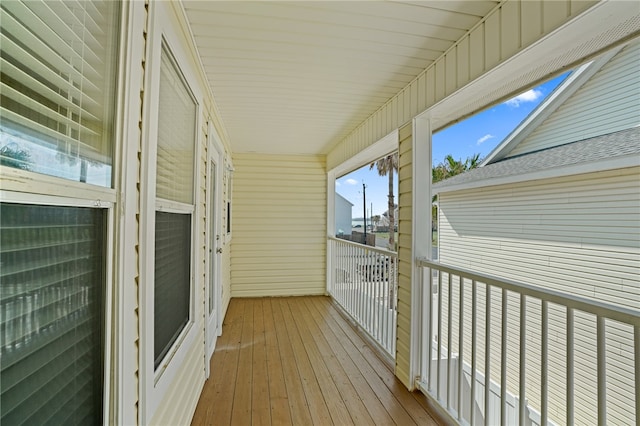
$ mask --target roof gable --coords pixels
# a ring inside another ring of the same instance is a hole
[[[622,48],[616,48],[607,52],[596,59],[580,66],[574,71],[543,101],[490,153],[484,159],[481,166],[495,162],[510,156],[514,151],[525,152],[529,136],[540,126],[544,123],[568,100],[611,60]]]

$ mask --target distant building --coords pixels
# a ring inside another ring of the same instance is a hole
[[[335,203],[335,235],[351,235],[352,227],[352,210],[353,204],[336,192]]]

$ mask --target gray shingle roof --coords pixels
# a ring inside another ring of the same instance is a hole
[[[487,180],[486,185],[490,184],[491,179],[513,176],[585,163],[611,159],[631,155],[638,155],[638,164],[640,164],[640,126],[612,133],[524,154],[504,159],[466,172],[435,184],[433,188],[439,192],[445,192],[448,187]]]

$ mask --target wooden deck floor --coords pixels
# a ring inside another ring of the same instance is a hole
[[[380,359],[367,343],[340,314],[328,297],[317,297],[235,299],[231,301],[220,338],[211,361],[211,376],[206,382],[193,419],[192,425],[366,425],[370,424],[391,425],[437,425],[427,409],[427,402],[422,394],[409,392],[394,376],[389,365]]]

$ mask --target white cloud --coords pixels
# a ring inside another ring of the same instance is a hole
[[[506,101],[505,104],[514,107],[518,107],[522,103],[535,101],[540,98],[543,94],[540,90],[532,89]]]
[[[490,134],[487,134],[477,140],[477,145],[480,145],[490,139],[496,137]]]
[[[358,183],[358,181],[354,179],[350,178],[348,179],[346,179],[345,183],[349,184],[350,185],[357,185]]]

